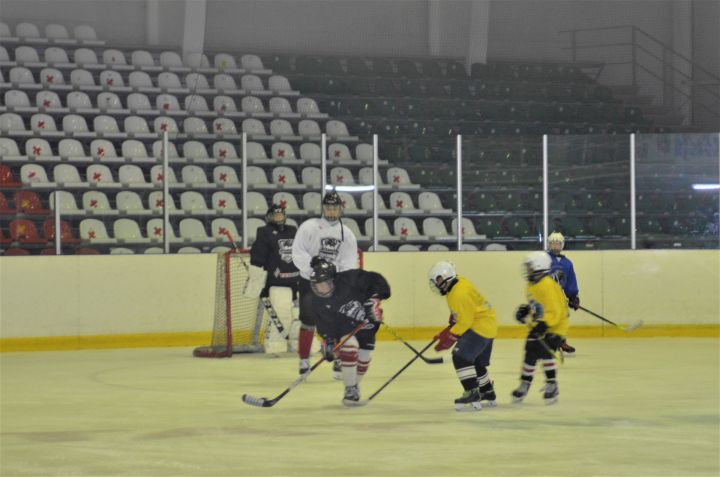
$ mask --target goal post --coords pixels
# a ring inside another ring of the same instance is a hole
[[[250,255],[247,249],[229,251],[218,255],[217,264],[214,318],[211,345],[195,348],[193,355],[197,357],[230,357],[235,353],[246,353],[263,352],[264,328],[266,324],[264,319],[263,308],[259,306],[259,298],[243,296],[249,275]]]

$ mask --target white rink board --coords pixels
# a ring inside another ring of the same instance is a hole
[[[139,475],[147,476],[240,475],[375,476],[379,475],[452,476],[538,475],[717,476],[719,472],[719,360],[717,339],[652,339],[625,340],[591,339],[575,341],[579,353],[559,369],[560,399],[556,406],[545,407],[538,392],[543,379],[538,375],[525,404],[509,405],[509,392],[517,385],[523,342],[517,339],[496,341],[490,373],[499,395],[500,406],[475,413],[455,413],[451,401],[462,392],[450,364],[431,366],[417,361],[366,408],[345,409],[340,404],[342,386],[332,380],[326,364],[272,408],[253,408],[240,402],[242,393],[274,397],[296,378],[297,358],[248,355],[222,360],[192,358],[190,349],[171,348],[159,349],[18,353],[2,353],[1,437],[0,476]],[[380,342],[362,391],[366,397],[413,356],[398,342]]]

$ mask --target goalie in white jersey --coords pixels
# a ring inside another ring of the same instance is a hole
[[[300,272],[299,294],[300,306],[299,316],[301,323],[298,345],[298,350],[300,361],[300,374],[304,373],[310,368],[309,359],[316,325],[312,308],[312,292],[309,280],[313,270],[313,257],[319,257],[334,265],[338,272],[358,268],[357,240],[353,232],[346,226],[342,224],[341,216],[342,212],[342,200],[337,192],[332,191],[325,194],[322,201],[322,217],[309,219],[301,224],[293,242],[292,253],[293,262]]]

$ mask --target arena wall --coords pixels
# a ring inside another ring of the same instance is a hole
[[[209,343],[214,306],[216,256],[206,255],[59,257],[0,257],[0,343],[3,351],[158,346],[189,346]],[[618,323],[632,323],[642,318],[646,324],[630,336],[581,311],[572,312],[572,337],[669,336],[718,336],[720,317],[720,251],[659,251],[633,251],[572,252],[581,290],[580,296],[584,306]],[[522,252],[452,253],[380,253],[365,254],[365,268],[382,272],[392,284],[393,297],[384,304],[387,321],[408,338],[425,339],[445,323],[448,314],[444,298],[430,292],[426,274],[431,264],[442,259],[454,260],[459,273],[471,279],[497,310],[502,337],[521,337],[525,331],[513,321],[514,310],[524,299],[524,283],[521,273]]]

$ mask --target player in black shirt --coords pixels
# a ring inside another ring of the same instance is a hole
[[[345,389],[343,404],[347,406],[358,405],[360,400],[358,385],[368,369],[375,343],[375,337],[383,317],[380,305],[382,300],[389,298],[391,294],[388,282],[379,273],[356,269],[337,273],[334,265],[319,257],[313,258],[310,280],[313,293],[311,304],[318,332],[325,341],[326,360],[331,361],[336,358],[331,351],[337,342],[363,322],[368,322],[367,326],[347,341],[338,352],[342,365],[342,372]]]

